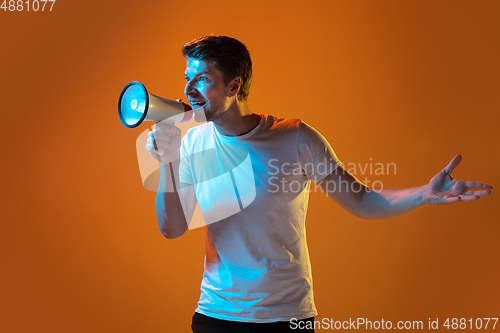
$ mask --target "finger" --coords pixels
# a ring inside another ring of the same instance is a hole
[[[465,186],[469,189],[492,189],[493,187],[492,185],[483,183],[475,182],[471,181],[467,181],[466,183],[465,181]]]
[[[453,170],[459,165],[462,159],[462,155],[461,154],[457,154],[444,169],[445,173],[448,175],[450,175]]]
[[[477,195],[461,195],[460,198],[461,201],[466,202],[474,201],[479,199],[480,197]]]
[[[151,131],[148,133],[148,137],[147,140],[151,140],[152,141],[155,139],[153,131]]]
[[[158,159],[161,155],[155,146],[151,144],[147,144],[145,148],[153,158]]]
[[[151,144],[154,146],[162,145],[167,144],[168,144],[172,141],[168,137],[164,139],[162,138],[149,137],[146,142],[147,144]]]
[[[486,196],[492,193],[488,190],[484,191],[479,191],[469,190],[465,192],[464,195],[471,195],[482,196]]]
[[[479,195],[481,197],[485,197],[483,196],[488,195],[492,192],[489,190],[484,191],[476,190],[468,190],[464,192],[463,195]]]
[[[175,126],[174,125],[160,122],[159,122],[154,125],[153,133],[168,133],[178,135],[180,135],[181,131],[180,129]]]
[[[154,129],[162,131],[175,131],[176,128],[177,127],[170,122],[164,121],[158,121],[160,122],[156,122],[153,126],[153,130]]]
[[[155,130],[153,130],[153,138],[155,139],[170,140],[172,133],[168,132],[159,131]]]
[[[169,145],[168,143],[166,144],[162,142],[162,144],[160,145],[158,145],[157,141],[153,139],[148,139],[147,142],[146,146],[152,151],[155,151],[167,149]]]
[[[443,197],[441,202],[439,203],[442,204],[448,204],[456,202],[460,200],[460,197],[458,196],[450,196],[446,197]]]
[[[157,138],[153,141],[153,145],[157,147],[164,148],[166,149],[167,148],[171,145],[171,143],[169,139],[167,140],[165,140]]]
[[[153,150],[149,153],[155,156],[152,157],[156,158],[159,158],[161,156],[165,153],[165,148],[163,147],[159,147],[155,145],[153,145],[152,148]]]
[[[158,149],[158,148],[156,140],[152,138],[148,138],[147,142],[146,143],[146,149],[151,153],[159,150]]]

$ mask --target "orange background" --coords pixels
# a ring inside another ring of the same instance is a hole
[[[302,119],[324,134],[344,163],[397,163],[397,175],[367,176],[371,180],[381,180],[386,187],[422,186],[458,152],[465,156],[454,177],[499,185],[500,1],[220,1],[135,1],[57,0],[51,12],[0,12],[0,52],[2,136],[0,254],[0,332],[190,332],[189,325],[199,295],[204,253],[204,230],[196,229],[175,240],[166,240],[158,230],[154,207],[155,194],[142,188],[135,152],[135,139],[148,125],[129,130],[120,123],[116,111],[119,92],[131,80],[140,80],[155,94],[173,99],[183,97],[185,63],[179,51],[185,42],[210,33],[237,37],[250,48],[254,64],[254,80],[248,105],[255,112]],[[424,208],[392,220],[367,221],[354,218],[319,193],[311,194],[307,227],[319,318],[342,320],[361,318],[390,321],[438,319],[500,317],[499,242],[498,193],[473,203]]]

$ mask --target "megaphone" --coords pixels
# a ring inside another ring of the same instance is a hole
[[[191,106],[181,102],[171,100],[157,96],[148,92],[146,88],[141,82],[134,81],[127,84],[123,89],[120,95],[118,103],[118,113],[120,120],[125,127],[132,128],[136,127],[144,121],[162,121],[169,118],[174,123],[183,123],[187,122],[191,119],[193,114]]]

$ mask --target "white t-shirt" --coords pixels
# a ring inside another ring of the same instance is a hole
[[[326,139],[310,126],[297,119],[285,119],[263,114],[261,121],[251,132],[235,137],[220,135],[212,121],[189,130],[182,141],[181,152],[180,183],[193,184],[203,216],[208,218],[207,226],[205,268],[201,285],[201,294],[196,312],[219,319],[246,322],[264,322],[287,321],[293,318],[302,319],[317,315],[313,297],[311,268],[306,241],[305,220],[309,195],[310,181],[318,182],[331,173],[340,163]]]

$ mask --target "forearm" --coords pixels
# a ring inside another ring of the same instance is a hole
[[[451,177],[451,172],[461,161],[461,155],[456,155],[444,169],[433,177],[428,184],[418,187],[404,189],[372,188],[367,187],[341,166],[337,168],[328,176],[321,180],[318,184],[322,191],[346,210],[358,217],[368,219],[381,219],[394,217],[402,215],[428,204],[436,205],[464,201],[473,201],[490,194],[492,189],[492,185],[475,182],[464,182]]]
[[[178,175],[179,165],[179,159],[173,162],[165,165],[161,163],[160,171],[161,173],[159,186],[156,198],[156,212],[160,230],[166,238],[176,238],[181,236],[186,231],[188,226],[185,214],[185,208],[183,208],[182,196],[180,193],[179,179]]]
[[[424,200],[423,200],[427,185],[418,187],[403,189],[377,188],[366,188],[359,202],[357,209],[359,217],[367,219],[382,219],[395,217],[405,214],[425,205]]]

